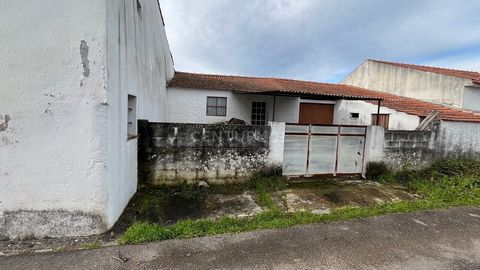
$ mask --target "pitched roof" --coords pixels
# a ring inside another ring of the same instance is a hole
[[[418,65],[401,63],[391,62],[379,60],[368,60],[374,62],[391,65],[400,67],[413,69],[421,71],[429,72],[444,75],[469,79],[474,83],[480,84],[480,72],[470,71],[459,70],[443,68],[427,66]]]
[[[179,72],[175,72],[175,77],[169,82],[169,87],[178,87],[204,89],[223,90],[235,91],[235,92],[283,94],[298,94],[321,96],[338,98],[355,99],[371,99],[376,100],[380,98],[376,94],[366,89],[353,86],[338,84],[323,83],[276,78],[266,78],[238,76],[216,75]]]
[[[264,94],[296,94],[300,95],[307,94],[311,96],[334,97],[341,99],[345,98],[356,99],[366,99],[373,103],[377,103],[371,100],[383,100],[381,105],[395,110],[401,112],[424,117],[431,113],[434,109],[439,112],[439,118],[443,120],[470,122],[480,122],[480,114],[451,107],[415,99],[367,89],[341,84],[320,83],[287,79],[250,77],[202,74],[179,72],[175,72],[175,77],[169,82],[169,87],[177,87],[199,89],[224,90],[243,93]]]

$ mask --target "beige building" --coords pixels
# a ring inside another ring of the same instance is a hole
[[[366,60],[341,82],[345,84],[389,93],[423,100],[466,109],[471,110],[480,111],[480,72],[465,71],[433,67],[389,62],[373,60]]]

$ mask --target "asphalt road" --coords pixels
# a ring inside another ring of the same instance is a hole
[[[167,241],[143,245],[115,247],[111,247],[95,250],[47,254],[40,254],[0,257],[0,269],[370,269],[445,269],[472,270],[480,269],[480,208],[457,208],[447,210],[429,211],[410,214],[399,214],[345,222],[299,226],[281,230],[269,230],[184,240]],[[126,263],[118,258],[117,249],[121,258],[127,258]]]

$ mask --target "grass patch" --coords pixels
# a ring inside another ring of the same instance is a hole
[[[390,202],[368,207],[347,207],[334,209],[331,213],[323,215],[317,215],[306,212],[285,213],[276,208],[268,192],[283,188],[281,183],[272,183],[267,179],[257,179],[253,182],[258,195],[258,202],[268,208],[268,210],[252,217],[244,218],[230,218],[226,217],[216,220],[184,220],[172,225],[165,226],[149,223],[137,223],[130,227],[119,240],[120,244],[149,242],[162,240],[187,238],[229,233],[236,233],[255,230],[283,228],[295,225],[333,222],[396,213],[404,213],[422,210],[462,206],[480,206],[480,161],[470,161],[465,165],[464,161],[449,160],[436,163],[429,168],[419,171],[406,171],[394,173],[388,171],[378,174],[377,179],[390,182],[403,183],[421,197],[416,201]]]

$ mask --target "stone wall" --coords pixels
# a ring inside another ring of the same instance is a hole
[[[195,183],[203,180],[209,183],[233,183],[246,179],[256,172],[271,169],[270,154],[269,150],[271,127],[267,126],[192,124],[164,123],[154,123],[140,122],[139,127],[139,180],[151,185],[172,185],[184,183]]]

